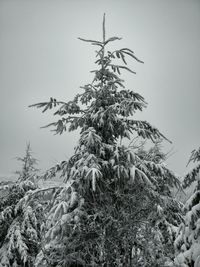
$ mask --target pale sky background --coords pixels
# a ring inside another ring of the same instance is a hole
[[[148,107],[142,114],[136,113],[135,118],[141,118],[150,122],[172,141],[173,145],[165,144],[166,151],[174,148],[174,154],[168,159],[168,167],[181,175],[187,171],[185,167],[191,150],[200,146],[200,128],[199,121],[200,109],[199,105],[200,95],[200,0],[129,0],[108,0],[104,1],[90,0],[39,0],[12,0],[0,0],[0,136],[0,176],[9,175],[19,167],[19,163],[14,158],[24,154],[26,142],[30,141],[35,157],[39,159],[39,167],[44,170],[63,160],[67,159],[72,153],[78,137],[78,133],[66,133],[61,136],[55,136],[47,129],[38,128],[52,121],[52,117],[47,113],[42,114],[40,110],[28,108],[28,105],[44,101],[48,101],[51,96],[59,100],[69,100],[80,91],[79,87],[90,82],[93,76],[88,72],[94,68],[94,47],[80,41],[76,37],[101,39],[102,13],[106,12],[106,19],[107,37],[118,35],[124,39],[115,43],[115,48],[127,47],[133,49],[135,53],[145,64],[130,62],[130,66],[136,71],[136,75],[124,73],[123,77],[126,81],[127,87],[143,95],[148,103]]]

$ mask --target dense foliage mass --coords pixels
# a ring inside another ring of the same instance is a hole
[[[199,172],[200,168],[200,148],[196,150],[193,150],[190,158],[189,163],[192,162],[197,164],[184,178],[183,187],[189,187],[192,183],[196,181],[196,185],[193,193],[187,201],[185,205],[185,213],[184,222],[180,225],[175,243],[175,246],[177,254],[175,261],[179,266],[184,267],[196,267],[200,266],[200,180],[200,176]]]

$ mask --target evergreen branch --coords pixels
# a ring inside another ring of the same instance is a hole
[[[117,58],[120,58],[121,57],[123,62],[124,62],[126,66],[127,64],[127,63],[125,59],[125,55],[124,54],[131,56],[133,58],[140,63],[144,63],[144,62],[140,60],[135,56],[133,51],[131,49],[125,48],[121,48],[123,49],[113,51],[112,53],[110,52],[108,52],[108,58],[115,58],[114,54],[116,54]]]
[[[101,47],[102,48],[98,51],[102,51],[103,45],[101,44],[95,43],[91,43],[91,45],[96,45]]]
[[[129,68],[125,66],[110,64],[107,65],[109,66],[115,70],[115,67],[117,69],[122,68],[120,69],[125,69],[130,72],[134,74],[135,74],[137,73],[133,71]],[[120,74],[119,71],[118,73]]]
[[[134,74],[135,74],[137,73],[133,71],[129,68],[125,66],[118,66],[118,68],[126,69],[128,71]]]
[[[78,120],[82,118],[83,117],[71,116],[66,117],[68,118],[63,118],[57,121],[41,127],[41,128],[45,128],[52,127],[52,126],[56,127],[56,129],[51,131],[53,131],[57,133],[55,134],[61,134],[65,131],[67,130],[66,124],[67,125],[69,123],[73,123]],[[78,128],[78,125],[77,126]]]
[[[196,161],[200,161],[200,148],[196,150],[194,149],[191,153],[191,155],[188,162],[186,166],[188,166],[190,162],[194,162],[195,164]]]
[[[132,50],[128,48],[123,48],[119,50],[122,51],[127,51],[131,53],[132,54],[134,54],[133,50]]]
[[[58,106],[56,105],[64,104],[68,104],[62,101],[58,101],[54,98],[51,97],[49,102],[43,102],[30,105],[27,107],[31,107],[42,108],[44,107],[43,112],[42,110],[43,114],[46,110],[51,109],[54,107]]]
[[[96,53],[96,57],[100,56],[101,59],[101,53],[103,52],[104,48],[103,46],[99,51],[95,51]]]
[[[41,175],[41,179],[45,180],[54,178],[58,172],[63,171],[63,169],[65,169],[68,162],[67,161],[63,161],[59,164],[57,164],[46,171],[45,172],[45,173]]]
[[[81,86],[79,87],[85,90],[89,88],[94,90],[96,92],[97,92],[97,88],[93,85],[91,84],[92,83],[88,84],[84,86]],[[79,96],[81,96],[80,94]],[[90,87],[91,87],[92,88],[90,88]]]
[[[184,189],[188,187],[197,179],[197,175],[199,174],[200,170],[200,164],[198,164],[195,168],[191,169],[193,170],[187,174],[184,178],[183,183],[183,187]]]
[[[110,37],[112,38],[107,39],[104,44],[106,45],[107,43],[117,40],[121,40],[123,38],[117,37]]]
[[[27,191],[29,192],[23,197],[18,204],[19,205],[21,201],[21,204],[23,199],[24,201],[24,205],[25,203],[27,207],[28,204],[32,199],[35,195],[42,193],[46,191],[49,191],[57,189],[62,189],[65,187],[63,186],[59,185],[61,186],[55,186],[43,188],[39,188],[31,191]]]
[[[163,166],[163,168],[166,174],[166,176],[168,180],[168,184],[172,187],[174,187],[174,186],[180,190],[183,190],[181,183],[179,179],[179,177],[178,177],[170,170],[165,166]]]
[[[170,143],[173,143],[168,139],[156,128],[152,126],[146,121],[142,121],[127,119],[121,119],[123,120],[129,124],[132,128],[133,130],[137,131],[138,134],[145,139],[146,138],[151,139],[154,143],[157,139],[162,138],[166,140]]]
[[[36,194],[50,190],[59,189],[61,189],[65,187],[63,186],[54,186],[50,187],[37,189],[34,191],[30,192],[30,194],[28,196],[30,197]]]
[[[140,101],[146,104],[148,103],[144,100],[144,96],[143,98],[140,94],[130,90],[125,89],[127,90],[122,90],[117,93],[117,97],[121,98],[119,97],[121,97],[130,99],[131,97],[131,99]]]
[[[78,39],[85,42],[89,42],[93,44],[94,45],[98,45],[103,46],[103,43],[99,41],[87,39],[85,39],[78,37]]]
[[[123,50],[123,54],[124,53],[130,56],[140,63],[144,63],[144,62],[138,59],[134,54]],[[122,51],[122,50],[121,49],[121,51]]]

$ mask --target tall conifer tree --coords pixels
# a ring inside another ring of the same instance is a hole
[[[128,47],[111,51],[107,49],[110,43],[122,39],[115,36],[110,38],[106,38],[105,23],[105,14],[103,20],[103,37],[101,41],[78,38],[82,41],[97,46],[96,61],[97,69],[93,70],[94,78],[92,82],[81,87],[83,92],[76,95],[73,100],[68,102],[58,101],[52,97],[50,101],[31,105],[43,109],[44,113],[47,109],[57,108],[55,115],[61,118],[57,121],[49,124],[45,127],[54,127],[54,131],[58,134],[62,134],[65,130],[73,131],[80,128],[80,138],[74,154],[70,159],[51,169],[45,176],[47,178],[59,171],[65,179],[66,184],[62,190],[55,191],[52,197],[52,207],[48,213],[47,232],[43,248],[38,255],[35,265],[58,266],[161,266],[164,262],[163,252],[159,248],[164,240],[154,215],[163,212],[159,207],[167,206],[169,197],[166,187],[177,185],[177,179],[165,166],[161,160],[154,160],[146,158],[131,141],[129,145],[124,145],[123,140],[137,137],[155,142],[161,139],[166,139],[158,130],[145,121],[138,120],[134,118],[136,111],[142,111],[146,106],[146,102],[140,94],[125,88],[124,82],[120,77],[122,71],[134,72],[127,65],[127,57],[142,63]],[[160,189],[161,183],[165,188],[164,193]]]

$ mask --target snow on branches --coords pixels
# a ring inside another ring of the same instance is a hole
[[[197,166],[192,169],[192,171],[185,176],[183,182],[183,187],[185,188],[191,185],[191,183],[197,180],[197,184],[192,195],[187,201],[185,205],[185,214],[183,223],[180,225],[175,242],[176,254],[175,263],[182,267],[186,267],[191,266],[198,267],[200,264],[200,184],[199,175],[200,163],[199,165],[200,159],[200,148],[197,150],[193,150],[190,158],[188,163],[192,162],[197,163]]]

